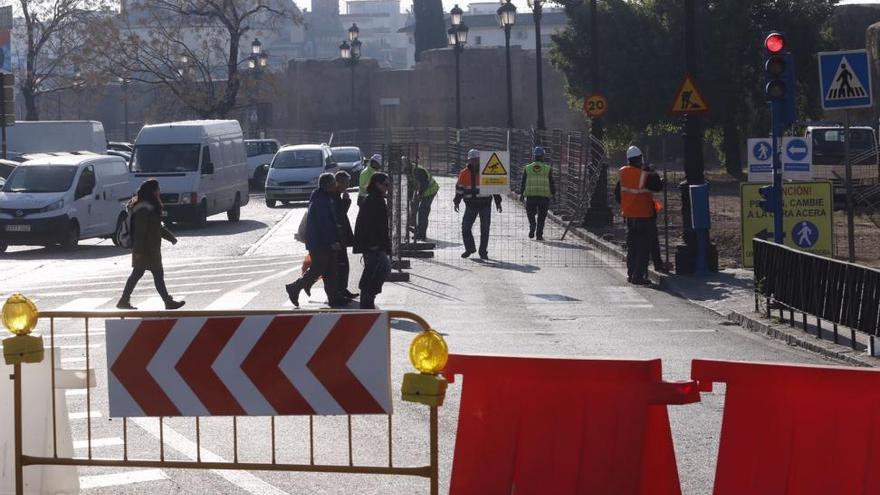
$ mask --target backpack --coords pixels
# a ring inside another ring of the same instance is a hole
[[[126,207],[125,211],[122,213],[121,226],[117,235],[117,242],[119,246],[127,249],[131,249],[133,245],[133,221],[132,223],[133,216],[132,207]]]
[[[294,235],[294,239],[302,243],[306,243],[307,233],[308,215],[308,211],[306,211],[303,216],[299,225],[297,231]]]

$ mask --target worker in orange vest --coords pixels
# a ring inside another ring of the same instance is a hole
[[[480,219],[480,234],[479,257],[484,260],[488,259],[488,242],[491,220],[491,207],[493,198],[498,212],[502,213],[502,199],[500,195],[484,194],[480,192],[480,176],[479,172],[480,154],[478,150],[472,149],[467,152],[467,167],[459,173],[454,200],[454,210],[458,213],[460,203],[463,199],[466,207],[462,222],[462,236],[465,248],[461,258],[467,258],[477,250],[472,232],[472,227],[478,215]]]
[[[628,282],[637,285],[651,285],[647,278],[648,265],[654,240],[653,234],[656,230],[656,215],[653,193],[662,190],[662,182],[658,174],[644,163],[642,153],[638,147],[630,146],[626,153],[627,163],[619,169],[619,180],[615,187],[615,197],[620,204],[622,215],[625,219],[627,228],[626,240],[627,252],[627,266]]]

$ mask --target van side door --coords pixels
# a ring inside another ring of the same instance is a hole
[[[200,166],[199,189],[199,195],[206,198],[207,212],[209,216],[217,212],[215,206],[217,200],[216,189],[216,173],[214,157],[217,153],[216,146],[212,146],[210,141],[202,145],[202,150]]]
[[[79,225],[81,238],[91,237],[95,235],[99,232],[100,219],[100,206],[99,201],[95,198],[101,196],[97,193],[98,185],[93,165],[87,165],[82,170],[74,191],[74,205],[76,213],[75,215]]]

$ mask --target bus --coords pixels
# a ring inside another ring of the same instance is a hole
[[[846,174],[844,162],[845,158],[844,151],[845,147],[844,130],[842,126],[811,126],[806,128],[804,137],[811,140],[812,148],[813,178],[817,180],[830,180],[834,185],[836,190],[843,187]],[[850,157],[852,165],[852,177],[854,187],[863,187],[877,184],[880,180],[880,164],[875,130],[867,126],[852,126],[850,130]]]

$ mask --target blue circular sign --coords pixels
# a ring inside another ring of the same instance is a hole
[[[752,151],[753,155],[757,161],[767,161],[771,160],[772,156],[772,151],[770,145],[767,143],[762,141],[755,144]]]
[[[791,232],[792,238],[796,245],[802,248],[811,248],[816,244],[819,238],[819,229],[814,223],[804,220],[795,224]]]
[[[805,159],[807,155],[808,151],[807,143],[802,139],[791,139],[788,143],[786,147],[786,152],[789,158],[794,161],[801,161]]]

